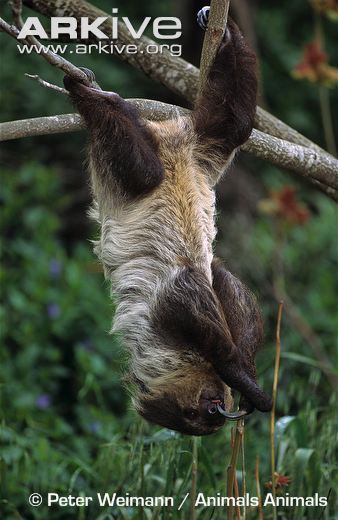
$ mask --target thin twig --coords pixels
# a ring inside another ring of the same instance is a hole
[[[228,510],[228,520],[233,520],[233,513],[234,507],[232,501],[229,501]],[[231,431],[231,440],[230,438],[231,446],[231,454],[233,454],[234,446],[234,429],[232,426]],[[229,475],[230,465],[229,463],[227,470],[227,476],[228,474],[227,481],[227,485],[228,487],[229,485]],[[229,496],[229,491],[227,486],[227,496],[228,497],[232,497],[232,492]],[[234,484],[235,486],[236,478],[236,470],[235,473]]]
[[[236,501],[235,509],[236,513],[237,520],[241,520],[240,508],[237,502],[237,500],[239,497],[239,489],[237,477],[237,474],[235,474],[234,485],[234,494]]]
[[[243,427],[243,433],[241,441],[241,447],[240,445],[241,455],[242,475],[242,496],[245,497],[247,492],[246,485],[246,476],[245,455],[245,448],[244,450],[245,444],[245,431]],[[246,520],[246,505],[244,500],[243,513],[243,520]]]
[[[272,483],[272,492],[275,503],[276,491],[276,470],[275,447],[275,421],[276,405],[278,382],[280,362],[281,344],[281,337],[280,335],[283,306],[283,302],[279,303],[277,322],[276,333],[276,353],[273,385],[272,398],[271,425],[270,433],[271,453],[271,461]],[[275,504],[273,507],[273,516],[274,520],[277,520],[277,510]]]
[[[191,498],[190,507],[190,520],[196,520],[196,510],[195,506],[197,490],[197,482],[198,460],[198,446],[199,438],[195,436],[192,441],[193,445],[192,456],[191,481],[191,491],[190,500]]]
[[[208,74],[224,35],[226,26],[230,0],[211,0],[210,5],[210,9],[207,28],[205,33],[200,63],[199,91],[199,95],[201,95],[206,85]]]
[[[235,472],[234,485],[234,496],[236,501],[235,508],[237,520],[241,520],[240,515],[240,509],[237,500],[239,497],[239,489],[237,475],[237,471]],[[231,432],[231,453],[234,447],[234,431],[232,427]],[[230,504],[229,507],[230,508],[229,515],[232,519],[234,505]]]
[[[57,54],[52,52],[39,42],[35,37],[31,36],[28,37],[24,40],[18,40],[19,30],[16,26],[8,24],[8,23],[0,17],[0,30],[7,33],[21,43],[28,43],[35,46],[36,52],[40,55],[50,64],[62,70],[64,73],[69,75],[76,80],[86,85],[91,86],[92,84],[85,73],[82,70],[75,66],[67,60]]]
[[[14,23],[15,24],[17,28],[21,29],[23,27],[22,10],[22,0],[13,0],[10,2],[10,6],[12,11]]]
[[[236,430],[231,457],[227,472],[227,497],[232,497],[233,495],[235,475],[236,473],[236,466],[241,442],[243,434],[244,426],[244,419],[240,419],[236,424]],[[229,520],[232,520],[233,516],[233,509],[230,505],[229,510],[229,514],[228,516]]]
[[[326,505],[322,508],[319,518],[318,516],[318,520],[322,520],[324,517],[325,512],[329,503],[329,500],[332,492],[332,488],[330,488],[327,495],[327,500]]]
[[[50,83],[44,80],[37,75],[33,75],[26,73],[24,75],[30,79],[37,81],[40,85],[49,89],[56,91],[65,95],[69,95],[69,92],[65,89],[58,86]]]
[[[258,520],[264,520],[263,514],[262,501],[261,489],[260,484],[259,463],[259,457],[257,456],[256,455],[255,472],[256,490],[258,501]]]
[[[330,102],[330,97],[328,88],[324,85],[318,84],[318,92],[321,115],[323,129],[324,131],[326,146],[328,150],[332,155],[337,156],[337,149],[334,129],[333,125],[331,109]],[[319,43],[320,47],[325,51],[325,33],[323,29],[322,16],[315,8],[314,12],[315,18],[315,28],[316,38]]]
[[[330,153],[335,156],[337,155],[337,150],[332,118],[331,112],[329,91],[327,87],[320,85],[318,90],[322,122],[326,143],[327,148]]]

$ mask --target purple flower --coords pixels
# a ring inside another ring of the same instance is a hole
[[[97,433],[99,432],[101,428],[101,424],[99,422],[95,421],[88,424],[88,428],[91,433]]]
[[[54,303],[49,303],[47,306],[47,313],[49,317],[49,318],[54,319],[58,318],[60,314],[60,308],[58,304]]]
[[[51,399],[49,395],[47,394],[41,394],[36,398],[35,403],[36,407],[42,410],[48,409],[51,403]]]
[[[79,345],[80,348],[86,351],[90,351],[94,350],[94,345],[91,338],[90,339],[89,337],[82,340]]]
[[[49,270],[50,276],[55,279],[59,278],[61,271],[61,263],[55,258],[54,258],[50,261]]]

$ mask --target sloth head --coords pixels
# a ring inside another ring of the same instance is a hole
[[[147,337],[147,347],[143,350],[149,352],[151,346],[152,358],[141,356],[143,363],[138,360],[133,367],[133,379],[136,384],[133,399],[136,410],[148,421],[188,435],[206,435],[214,432],[222,426],[226,419],[236,419],[255,410],[268,411],[271,407],[271,399],[261,390],[256,381],[254,356],[262,338],[262,320],[255,300],[241,282],[214,260],[212,264],[213,285],[211,286],[206,276],[195,268],[187,265],[179,270],[166,286],[158,292],[156,304],[150,313],[151,333]],[[235,389],[242,394],[239,412],[231,412],[233,403],[230,389]]]
[[[186,368],[170,374],[166,377],[160,377],[153,381],[150,389],[137,392],[133,399],[135,408],[144,419],[162,426],[185,434],[201,436],[216,432],[225,422],[225,418],[217,410],[217,402],[226,410],[230,411],[233,404],[230,388],[223,383],[212,367],[205,363],[195,367],[190,364]]]

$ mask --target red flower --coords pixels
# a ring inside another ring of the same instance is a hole
[[[259,209],[266,214],[272,214],[288,221],[289,223],[303,225],[310,217],[310,212],[306,207],[297,200],[295,187],[287,185],[278,191],[274,191],[271,193],[270,198],[260,201],[259,205]]]
[[[291,186],[286,186],[281,190],[273,194],[279,205],[279,214],[291,222],[298,224],[304,224],[309,218],[310,214],[307,208],[303,205],[298,202],[296,196],[295,192],[295,188]]]
[[[281,491],[281,490],[289,485],[291,481],[291,478],[285,475],[281,475],[277,473],[274,474],[275,478],[275,483],[276,491]],[[267,489],[272,489],[273,485],[272,486],[272,481],[268,481],[270,482],[265,483],[265,487],[269,488]]]
[[[307,44],[306,44],[304,48],[302,61],[296,65],[292,72],[293,77],[296,79],[306,79],[311,82],[324,84],[328,86],[338,83],[338,70],[328,64],[328,56],[322,48],[318,40],[315,40]]]

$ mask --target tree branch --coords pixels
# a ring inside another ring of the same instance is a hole
[[[329,197],[336,199],[337,177],[336,173],[338,162],[328,154],[319,152],[313,149],[296,146],[284,141],[260,132],[253,132],[252,136],[243,148],[244,149],[275,164],[292,170],[307,178]],[[23,135],[39,135],[47,133],[69,132],[79,128],[79,120],[72,115],[67,123],[65,116],[56,116],[43,121],[43,118],[38,118],[35,125],[30,119],[26,126],[21,122],[21,128],[25,127],[27,133]],[[82,71],[66,60],[48,50],[33,37],[29,37],[31,42],[44,52],[40,54],[51,64],[59,68],[76,79],[82,81],[84,74],[87,85],[89,80]],[[149,104],[145,101],[138,100],[142,116],[151,119],[164,119],[179,114],[181,109],[160,103],[152,102],[151,114],[149,114]],[[18,122],[2,123],[1,128],[1,140],[19,138],[21,130],[18,126]],[[0,28],[16,39],[19,32],[17,28],[8,24],[0,18]],[[14,0],[13,9],[16,21],[22,26],[21,13],[21,0]],[[60,88],[49,84],[40,78],[35,77],[41,84],[50,88],[58,89],[59,93],[64,91]],[[216,52],[219,45],[215,46],[217,42],[213,41],[214,49],[209,45],[210,52]],[[216,8],[220,9],[219,0],[214,0],[215,4],[214,13]],[[223,20],[226,15],[223,4]],[[207,55],[204,60],[207,67]],[[217,37],[220,37],[219,28]],[[64,0],[56,0],[57,3]],[[279,126],[284,124],[280,122]]]
[[[243,145],[242,150],[251,153],[280,167],[295,171],[312,182],[331,199],[338,201],[338,193],[336,189],[326,184],[337,171],[338,161],[333,158],[331,163],[325,157],[311,149],[290,143],[253,129],[252,134],[247,142]],[[86,128],[79,114],[65,114],[63,115],[0,123],[0,141],[43,135],[78,131]],[[129,99],[128,101],[138,108],[141,116],[146,119],[159,121],[189,114],[188,110],[157,101],[140,99]],[[321,182],[310,177],[310,174],[315,174],[325,180]]]
[[[200,96],[204,89],[207,79],[210,67],[213,62],[224,35],[230,2],[230,0],[211,0],[210,9],[207,28],[205,33],[200,63],[199,94]]]
[[[334,157],[324,154],[318,153],[316,150],[289,142],[264,133],[254,129],[249,139],[250,152],[276,165],[293,171],[306,178],[311,178],[324,183],[335,190],[338,190],[338,162]],[[246,150],[246,144],[241,148]]]
[[[85,125],[82,121],[80,115],[76,113],[66,114],[22,120],[0,123],[0,141],[5,141],[18,139],[26,137],[49,135],[53,134],[74,132],[85,129]]]
[[[328,155],[332,158],[334,157],[309,139],[268,112],[260,107],[257,107],[255,121],[255,128],[263,132],[282,139],[289,141],[289,142],[311,148],[322,154]]]
[[[120,45],[137,44],[140,52],[133,54],[121,53],[118,57],[128,62],[134,67],[143,72],[151,78],[161,83],[190,102],[194,102],[198,94],[199,76],[199,70],[191,64],[181,58],[173,56],[167,51],[149,54],[146,49],[149,44],[159,47],[153,40],[143,36],[138,40],[134,40],[123,22],[119,22],[118,28],[119,32],[119,38],[113,42]],[[102,25],[102,30],[108,34],[111,32],[112,16],[83,0],[52,0],[24,0],[25,5],[47,16],[72,16],[78,20],[82,17],[87,16],[90,22],[101,16],[108,18]],[[310,147],[322,153],[327,153],[317,145],[280,120],[261,108],[257,107],[255,127],[264,132],[297,144]]]
[[[0,142],[28,137],[38,136],[61,133],[69,133],[84,130],[86,127],[79,114],[75,113],[52,116],[41,117],[23,120],[0,123]],[[153,100],[133,99],[127,100],[138,108],[141,116],[146,119],[154,121],[159,121],[180,116],[188,115],[189,111],[185,109],[157,101]]]

